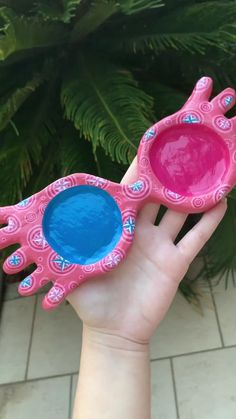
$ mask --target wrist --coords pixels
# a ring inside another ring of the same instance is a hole
[[[137,341],[117,331],[106,331],[108,330],[94,328],[84,324],[83,327],[83,342],[87,344],[102,350],[106,350],[112,352],[126,353],[135,354],[144,354],[145,356],[149,355],[149,341]]]

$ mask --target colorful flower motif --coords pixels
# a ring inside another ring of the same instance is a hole
[[[69,180],[65,179],[61,179],[57,181],[56,181],[54,185],[54,189],[56,192],[60,192],[65,190],[71,186],[71,184]]]
[[[196,90],[200,90],[204,89],[209,85],[210,79],[206,77],[202,77],[197,83],[196,86]]]
[[[140,180],[131,185],[129,185],[129,189],[130,189],[134,192],[138,192],[138,193],[142,191],[144,187],[144,182]]]
[[[124,255],[124,251],[118,248],[116,248],[107,256],[100,262],[100,266],[103,272],[107,272],[117,267],[119,264],[123,259],[125,254]]]
[[[234,98],[232,95],[229,95],[224,98],[224,103],[225,107],[226,107],[230,106],[233,102]]]
[[[15,206],[17,206],[17,208],[21,209],[25,209],[23,208],[29,207],[32,201],[32,199],[31,198],[27,198],[23,200]]]
[[[77,265],[73,264],[61,256],[54,252],[53,252],[49,254],[48,262],[49,266],[53,272],[62,275],[66,275],[70,272],[71,272],[75,269]]]
[[[22,259],[20,255],[15,254],[15,255],[10,256],[8,260],[9,265],[15,267],[20,265],[22,261]]]
[[[176,203],[176,204],[184,201],[185,199],[185,197],[181,195],[166,188],[163,191],[163,193],[165,197],[168,201]]]
[[[110,269],[116,268],[115,267],[119,264],[122,259],[121,255],[117,254],[112,252],[106,259],[105,265]]]
[[[128,217],[125,222],[124,221],[123,227],[127,233],[128,232],[130,234],[134,234],[136,224],[135,223],[135,219],[132,217]]]
[[[56,264],[62,272],[67,269],[67,268],[71,266],[71,263],[62,257],[58,255],[59,256],[55,257],[57,258],[51,261]]]
[[[48,301],[54,304],[62,301],[64,297],[65,293],[63,288],[56,286],[54,286],[49,292],[47,295],[47,297]]]
[[[48,248],[49,246],[43,234],[42,229],[37,227],[30,231],[28,237],[28,242],[30,246],[36,250],[44,250]]]
[[[150,182],[150,178],[148,178],[145,174],[145,178],[144,176],[141,177],[143,178],[138,180],[134,183],[129,185],[123,185],[122,190],[123,188],[123,193],[131,199],[133,200],[137,200],[142,199],[146,197],[150,194],[151,187]]]
[[[144,135],[142,140],[146,142],[147,141],[151,140],[156,134],[156,129],[153,127],[152,127],[148,129]]]
[[[226,131],[230,130],[232,126],[231,121],[224,117],[223,117],[220,116],[215,119],[215,124],[217,128],[221,130]]]
[[[8,220],[8,224],[5,228],[4,231],[7,233],[13,233],[19,229],[20,224],[17,218],[13,217],[9,217]]]
[[[24,289],[28,289],[32,287],[33,283],[33,280],[31,276],[26,277],[22,282],[21,280],[20,287],[20,288]]]
[[[87,176],[86,179],[87,184],[89,184],[89,185],[101,188],[105,188],[105,186],[106,186],[108,182],[104,179],[99,177],[93,176]]]
[[[197,124],[201,122],[201,121],[198,117],[198,116],[193,114],[189,114],[185,116],[184,116],[182,120],[182,122],[190,124],[194,124],[198,123]]]
[[[39,247],[42,249],[43,249],[48,245],[46,240],[42,233],[43,232],[40,232],[36,234],[35,235],[33,239],[33,242]]]

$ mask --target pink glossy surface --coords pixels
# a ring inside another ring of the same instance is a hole
[[[169,189],[181,195],[190,196],[194,196],[203,194],[213,190],[222,184],[230,164],[229,153],[227,147],[220,136],[208,127],[201,125],[186,125],[182,124],[167,129],[161,133],[154,143],[150,151],[150,162],[153,171],[161,183]]]

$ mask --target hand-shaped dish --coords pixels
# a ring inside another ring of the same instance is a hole
[[[31,295],[51,280],[54,284],[43,300],[43,307],[48,310],[57,306],[82,283],[88,279],[114,269],[125,257],[134,237],[136,215],[139,209],[148,202],[155,202],[180,211],[191,213],[202,212],[211,208],[227,194],[236,183],[236,118],[228,119],[223,115],[235,104],[235,90],[228,88],[209,102],[213,80],[204,76],[197,84],[190,98],[180,111],[153,125],[142,137],[138,152],[138,177],[135,183],[128,185],[117,184],[104,179],[86,174],[75,174],[59,179],[40,192],[14,206],[0,208],[0,222],[8,225],[0,230],[0,249],[18,242],[22,246],[6,260],[3,267],[6,273],[18,273],[32,263],[37,264],[37,269],[20,283],[19,288],[20,295]]]

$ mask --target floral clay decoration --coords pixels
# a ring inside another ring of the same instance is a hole
[[[113,269],[125,258],[134,238],[136,215],[140,208],[148,202],[156,202],[182,212],[195,213],[206,211],[218,203],[236,184],[236,118],[228,119],[224,115],[235,103],[235,90],[228,88],[209,102],[212,89],[212,79],[203,76],[198,82],[191,96],[181,110],[153,125],[142,137],[138,152],[138,176],[136,182],[130,185],[118,184],[87,174],[73,174],[56,181],[40,192],[14,206],[0,208],[0,223],[7,225],[0,230],[0,249],[18,242],[22,246],[6,260],[3,267],[6,273],[15,274],[35,262],[37,269],[19,284],[19,294],[27,296],[33,294],[41,287],[52,280],[53,286],[43,300],[43,306],[47,311],[57,306],[84,281]]]

